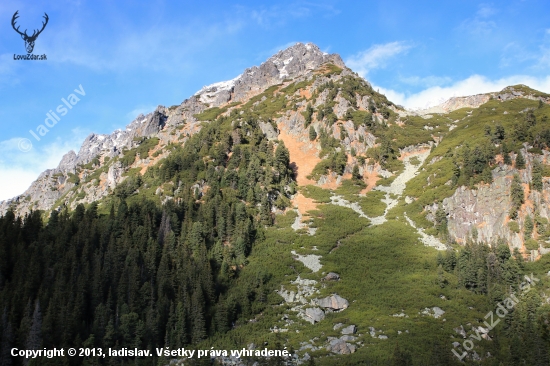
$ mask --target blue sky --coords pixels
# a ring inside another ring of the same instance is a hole
[[[326,52],[339,53],[349,66],[363,76],[395,102],[410,108],[418,108],[439,102],[453,95],[465,95],[498,90],[507,85],[522,83],[550,93],[550,8],[547,1],[528,0],[489,2],[467,1],[288,1],[272,2],[250,1],[67,1],[24,1],[2,0],[0,6],[0,200],[23,192],[43,169],[56,167],[64,152],[78,148],[88,133],[109,133],[128,124],[138,113],[151,111],[160,104],[169,106],[180,103],[205,85],[235,77],[248,67],[259,64],[278,51],[296,42],[313,42]],[[13,61],[13,54],[25,54],[24,42],[11,26],[12,15],[18,10],[20,30],[40,28],[44,11],[49,15],[49,23],[36,42],[33,54],[47,54],[48,61]],[[85,92],[78,103],[38,142],[28,133],[43,122],[49,110],[53,110],[80,85]],[[24,153],[17,147],[21,138],[29,138],[34,145]]]

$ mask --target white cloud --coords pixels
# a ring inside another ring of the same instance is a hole
[[[473,36],[479,36],[484,37],[492,33],[497,27],[497,25],[495,21],[488,19],[497,12],[495,8],[489,5],[485,4],[480,4],[478,9],[474,16],[466,19],[459,25],[457,29],[461,32],[466,32]]]
[[[439,86],[432,86],[417,93],[409,94],[377,86],[373,87],[377,88],[393,102],[404,106],[409,109],[415,109],[426,108],[440,104],[450,98],[453,97],[473,95],[483,93],[500,91],[507,86],[519,84],[524,84],[534,89],[548,93],[550,93],[550,76],[539,78],[531,76],[521,75],[515,75],[495,80],[491,80],[484,76],[478,75],[473,75],[465,79],[453,83],[453,84],[445,87]]]
[[[355,71],[364,78],[368,73],[371,70],[385,67],[387,60],[401,53],[408,51],[412,46],[404,42],[395,41],[389,43],[372,46],[368,49],[350,57],[346,61],[346,65]]]
[[[430,87],[435,86],[439,86],[451,83],[452,81],[451,77],[428,76],[426,77],[413,76],[409,77],[402,77],[398,79],[404,83],[416,86]]]
[[[485,36],[491,33],[497,26],[494,21],[486,20],[482,20],[478,18],[474,18],[472,19],[467,19],[460,24],[459,30],[469,33],[474,36]]]
[[[483,18],[487,18],[496,13],[496,9],[493,7],[487,4],[480,4],[479,7],[478,11],[476,13],[477,16]]]
[[[44,170],[57,167],[64,154],[71,150],[78,151],[87,133],[84,130],[74,129],[70,138],[62,140],[60,137],[53,142],[48,144],[44,144],[33,139],[31,135],[18,138],[12,138],[8,140],[0,141],[0,201],[14,197],[23,193],[39,175]],[[33,144],[33,148],[26,152],[19,150],[19,146],[21,138],[29,138]]]

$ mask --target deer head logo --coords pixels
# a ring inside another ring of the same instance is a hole
[[[16,20],[19,16],[17,10],[12,18],[11,24],[14,30],[19,34],[20,34],[25,43],[25,48],[29,54],[33,52],[35,42],[40,33],[44,30],[48,22],[49,18],[47,14],[44,15],[45,21],[42,25],[42,29],[38,30],[34,30],[33,34],[31,36],[27,35],[27,29],[23,33],[19,30],[19,26],[16,27]]]

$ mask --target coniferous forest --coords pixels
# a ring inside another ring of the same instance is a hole
[[[262,238],[264,227],[272,222],[270,197],[283,206],[292,182],[288,151],[281,142],[276,148],[256,128],[251,118],[233,133],[237,143],[225,132],[231,123],[222,119],[204,128],[182,148],[174,146],[174,151],[160,166],[151,168],[145,176],[130,177],[116,189],[107,213],[99,214],[97,202],[85,207],[81,203],[72,213],[67,210],[53,211],[45,221],[38,210],[23,218],[18,218],[11,212],[0,218],[0,251],[1,365],[11,365],[10,348],[22,349],[72,347],[132,348],[149,349],[166,346],[176,348],[200,342],[215,333],[226,333],[238,317],[252,312],[253,303],[266,295],[261,282],[251,284],[236,297],[226,298],[227,289],[246,262],[255,241]],[[182,193],[176,201],[170,201],[161,206],[145,199],[127,203],[128,196],[145,183],[174,181]],[[83,359],[62,360],[67,364],[109,361],[97,358]],[[60,364],[60,359],[44,359],[39,364]],[[208,188],[192,186],[197,180],[207,182]],[[114,358],[108,362],[128,363],[124,358]],[[204,159],[207,154],[216,158]],[[231,159],[226,155],[231,148]]]

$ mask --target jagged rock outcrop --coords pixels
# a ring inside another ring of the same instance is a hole
[[[490,242],[495,237],[508,238],[514,247],[521,247],[521,240],[518,235],[512,235],[506,224],[507,217],[511,207],[510,188],[513,177],[513,172],[503,168],[498,168],[493,171],[493,184],[485,186],[480,186],[475,191],[463,186],[458,188],[452,196],[443,200],[443,208],[448,214],[448,226],[449,234],[458,241],[463,243],[472,236],[473,229],[476,228],[478,240]]]
[[[281,83],[284,79],[292,79],[304,74],[308,71],[313,70],[320,65],[327,62],[331,62],[340,67],[345,67],[344,63],[339,55],[335,54],[330,55],[323,52],[316,45],[309,43],[306,44],[298,43],[290,47],[277,53],[259,66],[254,66],[245,70],[244,73],[231,80],[213,84],[203,87],[200,91],[195,94],[200,101],[212,107],[219,106],[230,101],[241,101],[258,94],[270,86]]]
[[[492,170],[493,181],[490,185],[482,184],[473,189],[462,186],[457,188],[453,195],[443,200],[441,208],[447,213],[447,225],[450,237],[460,243],[464,243],[469,239],[477,236],[477,240],[490,243],[495,241],[499,238],[506,240],[512,248],[522,249],[524,244],[523,230],[526,216],[530,216],[533,220],[536,211],[543,218],[550,219],[550,183],[547,178],[543,178],[543,191],[539,192],[528,189],[532,178],[532,168],[534,160],[547,161],[550,153],[544,150],[542,155],[537,155],[530,153],[524,147],[521,151],[526,161],[526,169],[519,170],[503,164]],[[510,219],[509,215],[512,205],[510,194],[511,186],[514,174],[518,174],[524,187],[525,193],[525,202],[520,208],[517,221],[519,228],[518,232],[512,231],[509,226]],[[431,212],[430,216],[433,220],[438,204],[425,208]]]
[[[122,179],[122,175],[124,171],[124,170],[121,163],[117,162],[110,166],[110,167],[107,174],[107,185],[112,189],[114,189],[118,183],[120,183]]]
[[[14,208],[17,214],[24,215],[32,210],[50,210],[57,201],[63,199],[75,185],[79,185],[79,180],[87,177],[91,172],[85,173],[77,178],[68,179],[70,174],[78,174],[79,168],[97,159],[103,160],[121,156],[125,149],[129,149],[138,145],[135,139],[142,137],[159,136],[166,123],[168,110],[160,105],[155,111],[146,115],[141,114],[123,130],[117,130],[109,135],[103,134],[91,134],[85,138],[78,153],[71,151],[64,155],[57,168],[44,171],[23,194],[14,198],[0,202],[0,214],[5,213],[10,207]],[[92,202],[103,197],[109,193],[109,188],[113,189],[121,181],[121,177],[124,171],[120,164],[109,167],[109,173],[100,176],[108,181],[107,186],[99,187],[96,182],[88,187],[82,188],[85,195],[84,202]],[[69,199],[73,196],[65,198]]]
[[[62,157],[62,159],[57,168],[61,171],[69,171],[73,169],[76,165],[78,157],[76,153],[72,150],[71,150]]]
[[[141,142],[140,138],[158,137],[162,146],[172,142],[185,143],[190,136],[200,130],[202,124],[194,116],[211,107],[222,105],[230,101],[243,101],[262,92],[270,86],[281,83],[287,79],[294,79],[306,74],[324,63],[329,62],[341,67],[345,66],[339,55],[330,55],[321,51],[316,45],[298,43],[293,46],[279,52],[260,65],[246,69],[241,75],[230,81],[214,84],[203,88],[190,98],[185,100],[179,105],[168,108],[160,105],[151,113],[145,115],[141,114],[124,129],[117,130],[110,134],[91,134],[84,141],[78,153],[71,151],[64,156],[57,168],[45,171],[22,195],[0,203],[0,214],[5,213],[11,206],[18,215],[24,215],[32,209],[50,210],[56,202],[72,200],[70,204],[73,209],[76,202],[72,189],[82,180],[93,173],[100,166],[82,172],[82,167],[99,158],[102,168],[104,161],[122,156],[124,151],[138,146]],[[86,197],[81,202],[89,202],[104,197],[122,181],[126,170],[133,167],[148,167],[155,159],[139,159],[129,167],[124,167],[119,164],[110,165],[93,184],[81,187]],[[271,139],[277,139],[278,131],[270,124],[262,121],[262,131]],[[69,183],[69,174],[76,174],[79,178],[74,178]]]
[[[513,99],[522,98],[534,100],[540,100],[546,103],[550,103],[550,97],[546,97],[537,95],[533,95],[535,91],[524,85],[520,85],[508,86],[498,93],[492,93],[492,97],[501,101],[505,101]]]

